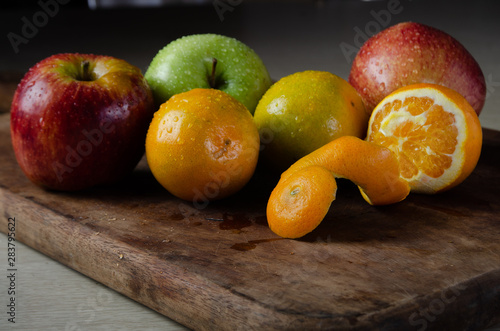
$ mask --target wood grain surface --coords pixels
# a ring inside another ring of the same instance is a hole
[[[314,232],[299,240],[282,239],[272,233],[266,224],[265,205],[277,178],[260,167],[247,187],[233,197],[217,202],[196,205],[175,198],[158,185],[143,160],[132,175],[118,183],[77,193],[50,192],[37,187],[28,181],[16,163],[11,146],[9,132],[9,113],[0,115],[0,210],[4,216],[0,221],[0,228],[5,231],[8,217],[15,217],[17,221],[16,235],[18,240],[60,262],[133,299],[193,329],[202,330],[281,330],[285,329],[386,330],[480,330],[500,319],[500,132],[484,129],[483,151],[477,168],[465,182],[453,190],[436,196],[412,195],[400,203],[382,207],[373,207],[364,202],[356,187],[347,181],[340,181],[337,198],[323,223]]]

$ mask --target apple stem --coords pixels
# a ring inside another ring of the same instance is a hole
[[[79,80],[86,81],[92,81],[92,74],[89,70],[90,65],[89,61],[85,60],[81,62],[81,79]]]
[[[210,82],[210,86],[213,88],[215,88],[216,78],[215,72],[216,73],[217,60],[218,59],[214,58],[212,60],[212,69]]]

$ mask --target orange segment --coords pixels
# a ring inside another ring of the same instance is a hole
[[[281,180],[271,194],[267,208],[267,217],[269,226],[273,232],[282,237],[287,238],[297,238],[301,237],[315,229],[321,222],[326,215],[336,195],[337,186],[334,176],[326,169],[319,166],[309,166],[295,172],[294,174],[285,180]]]
[[[398,89],[383,100],[374,110],[371,116],[368,129],[367,140],[384,146],[392,150],[399,159],[401,175],[410,184],[412,192],[427,193],[435,193],[449,189],[461,183],[474,169],[479,158],[482,144],[482,133],[479,120],[474,110],[460,94],[448,88],[432,84],[415,84]]]
[[[325,145],[313,152],[300,159],[281,175],[281,180],[285,180],[296,172],[311,165],[318,165],[323,167],[332,172],[335,177],[349,179],[357,185],[366,201],[373,205],[384,205],[398,202],[404,199],[409,193],[409,187],[407,182],[400,178],[399,167],[399,163],[393,152],[387,148],[352,136],[343,136]]]

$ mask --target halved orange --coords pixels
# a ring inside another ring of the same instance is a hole
[[[431,194],[447,190],[463,182],[475,168],[480,155],[482,144],[482,132],[479,120],[474,110],[464,97],[454,90],[439,85],[422,83],[406,86],[395,91],[382,100],[375,108],[370,118],[366,140],[387,147],[395,153],[399,160],[401,177],[408,181],[412,192]]]

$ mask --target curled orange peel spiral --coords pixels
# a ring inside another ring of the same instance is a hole
[[[375,143],[365,141],[353,136],[343,136],[329,143],[300,159],[282,174],[280,180],[284,180],[298,170],[311,165],[318,165],[323,167],[332,172],[335,178],[344,178],[350,180],[358,186],[362,195],[366,201],[372,205],[384,205],[398,202],[406,198],[410,191],[407,181],[401,178],[399,168],[399,161],[393,152],[387,148]]]
[[[406,198],[410,191],[410,187],[407,181],[400,176],[399,161],[393,152],[387,148],[374,143],[365,141],[353,136],[343,136],[329,143],[300,159],[281,175],[280,180],[270,196],[267,209],[267,217],[271,230],[282,237],[291,238],[298,238],[315,229],[326,215],[336,195],[337,186],[334,178],[346,178],[357,185],[364,199],[371,205],[385,205],[398,202]],[[299,199],[299,194],[305,194],[303,198]],[[294,192],[296,196],[290,199]]]

